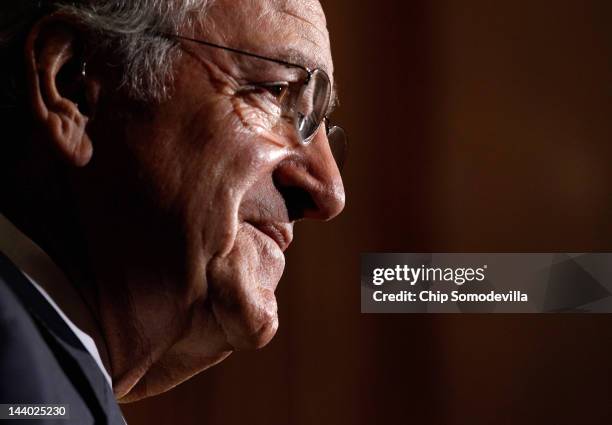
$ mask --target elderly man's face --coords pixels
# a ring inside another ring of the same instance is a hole
[[[226,357],[231,350],[262,347],[274,336],[278,325],[277,308],[274,292],[284,268],[284,251],[291,241],[293,221],[300,218],[328,219],[338,214],[344,206],[343,185],[322,128],[309,145],[302,145],[273,129],[268,116],[274,113],[270,92],[248,90],[255,83],[303,80],[304,72],[192,43],[181,42],[182,55],[176,66],[172,95],[159,105],[127,112],[123,96],[101,89],[100,100],[89,128],[95,151],[88,167],[72,173],[93,261],[101,322],[110,352],[116,395],[126,401],[161,392]],[[316,0],[266,1],[246,1],[216,0],[207,15],[203,28],[193,37],[277,58],[293,60],[307,67],[324,69],[333,81],[333,69],[324,14]]]

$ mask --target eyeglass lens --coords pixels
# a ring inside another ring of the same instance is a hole
[[[337,126],[333,126],[328,129],[327,136],[332,154],[337,165],[339,170],[342,171],[343,169],[347,154],[347,138],[345,132],[341,127]]]
[[[303,87],[301,95],[295,108],[295,125],[302,141],[306,143],[310,141],[315,134],[324,118],[329,104],[331,92],[331,84],[325,73],[319,70],[315,70],[311,75],[307,84]]]

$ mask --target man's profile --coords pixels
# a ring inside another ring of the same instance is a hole
[[[70,403],[73,423],[123,423],[114,398],[125,403],[158,394],[219,362],[235,350],[260,348],[269,342],[279,326],[274,292],[284,270],[284,251],[292,241],[293,224],[300,219],[329,220],[344,208],[344,190],[340,174],[345,138],[343,130],[330,124],[328,117],[336,103],[331,52],[324,14],[318,0],[76,0],[30,0],[0,4],[0,92],[2,211],[0,218],[0,403]]]

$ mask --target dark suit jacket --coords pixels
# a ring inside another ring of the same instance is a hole
[[[82,425],[95,424],[124,425],[123,419],[113,394],[97,364],[76,336],[55,310],[21,272],[0,252],[0,404],[69,404],[70,420],[19,420],[17,424],[77,424]]]

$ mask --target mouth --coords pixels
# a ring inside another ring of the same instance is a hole
[[[250,225],[260,232],[274,241],[283,253],[288,248],[292,241],[293,237],[293,228],[292,224],[286,223],[262,222],[256,222],[246,221],[246,223]]]

